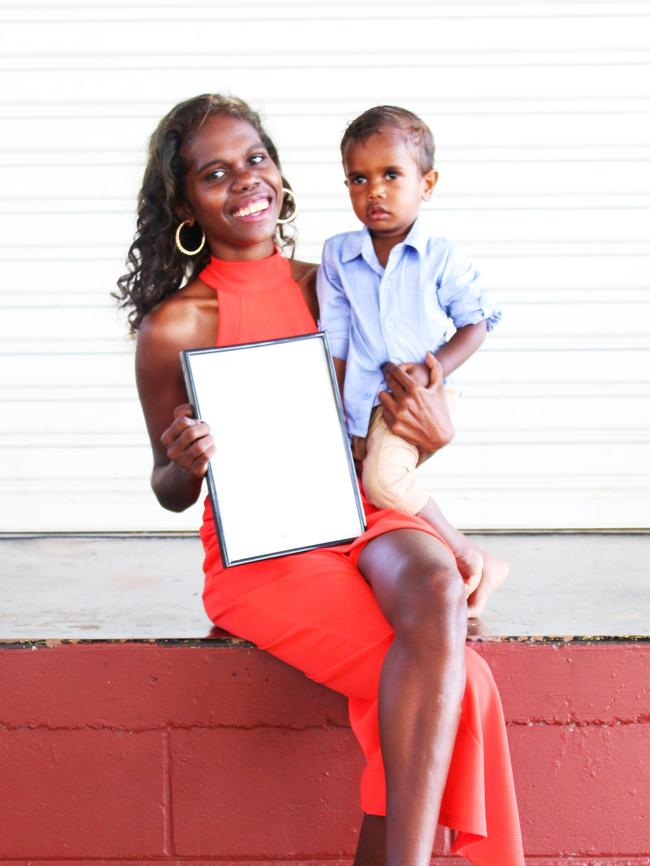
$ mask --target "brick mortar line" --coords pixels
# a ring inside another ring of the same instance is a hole
[[[95,724],[67,725],[51,725],[40,723],[13,724],[0,722],[0,731],[14,732],[19,731],[46,731],[57,732],[90,731],[107,731],[119,733],[139,734],[152,732],[167,733],[175,731],[228,730],[242,731],[273,730],[296,732],[315,730],[350,730],[350,725],[331,723],[298,726],[267,724],[238,725],[228,724],[187,724],[153,725],[137,727]],[[580,720],[572,718],[567,720],[545,719],[536,718],[506,721],[506,727],[525,727],[606,728],[625,727],[650,724],[650,714],[643,714],[636,717],[627,719],[595,720]]]
[[[171,772],[172,764],[172,758],[169,731],[165,730],[162,737],[162,760],[163,782],[162,800],[163,816],[163,846],[164,854],[168,857],[173,856],[174,847],[173,844],[173,806]]]
[[[320,856],[316,854],[305,857],[267,857],[262,860],[245,856],[222,858],[180,855],[146,860],[140,857],[129,858],[83,857],[75,859],[35,859],[31,857],[0,859],[0,865],[35,866],[90,866],[111,863],[115,866],[126,866],[131,863],[140,866],[161,866],[165,864],[187,864],[193,866],[231,866],[238,863],[244,866],[264,866],[271,863],[291,863],[308,865],[315,863],[331,864],[331,866],[348,866],[352,862],[350,857],[340,857]],[[559,854],[555,856],[543,855],[526,855],[526,863],[530,866],[650,866],[650,856],[643,854]],[[432,866],[455,866],[468,862],[460,857],[443,855],[434,856],[431,861]]]
[[[231,638],[139,638],[135,637],[121,638],[66,637],[68,638],[16,639],[0,638],[0,651],[53,650],[64,648],[87,647],[100,648],[110,646],[135,647],[152,647],[180,649],[239,650],[252,650],[263,652],[254,644],[243,639]],[[580,647],[588,647],[633,646],[647,649],[650,644],[650,634],[642,634],[604,635],[467,635],[466,642],[471,648],[511,645],[540,647],[544,646],[573,648]]]
[[[619,718],[606,719],[583,720],[572,717],[565,720],[532,718],[525,720],[510,720],[506,721],[506,727],[533,727],[542,726],[576,728],[589,727],[624,727],[636,725],[644,725],[650,723],[650,714],[641,714],[632,718],[623,719]]]
[[[294,726],[266,724],[242,725],[229,725],[189,724],[168,725],[133,727],[114,725],[89,724],[83,725],[51,725],[39,723],[35,724],[26,723],[17,725],[0,722],[0,731],[36,731],[40,730],[56,732],[89,731],[107,731],[136,734],[154,732],[163,733],[177,730],[181,731],[190,730],[239,730],[243,731],[266,730],[277,730],[295,732],[314,730],[350,730],[350,725],[329,723],[309,725],[298,727]]]

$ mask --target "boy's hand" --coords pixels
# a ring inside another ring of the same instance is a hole
[[[402,437],[418,448],[421,461],[449,443],[453,439],[454,433],[444,392],[442,367],[432,353],[426,353],[425,364],[429,371],[429,382],[421,385],[414,376],[420,376],[421,371],[411,374],[407,369],[422,366],[415,364],[396,365],[389,362],[383,368],[390,393],[384,391],[379,394],[385,420],[392,432]]]

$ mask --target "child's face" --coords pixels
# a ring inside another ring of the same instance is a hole
[[[398,242],[405,237],[418,215],[421,201],[430,199],[437,177],[437,172],[431,171],[422,175],[413,150],[407,144],[399,130],[386,129],[372,135],[363,142],[350,142],[345,150],[343,162],[349,194],[355,214],[376,238],[394,239]]]

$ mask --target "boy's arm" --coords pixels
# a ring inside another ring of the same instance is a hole
[[[501,318],[501,312],[492,302],[488,294],[482,286],[479,273],[453,242],[449,242],[447,256],[437,289],[438,302],[457,330],[448,342],[437,350],[435,354],[442,365],[444,376],[448,376],[463,363],[480,347],[487,333],[491,331]]]
[[[486,338],[488,328],[487,322],[483,320],[474,324],[467,325],[458,329],[448,342],[435,352],[435,356],[442,366],[443,376],[447,377],[460,366],[479,348]]]

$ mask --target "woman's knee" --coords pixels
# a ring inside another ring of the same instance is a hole
[[[407,569],[400,580],[401,588],[397,595],[392,613],[391,622],[397,638],[423,649],[429,647],[439,650],[442,645],[461,646],[465,640],[467,624],[466,602],[462,579],[456,568],[450,565],[435,563],[415,570]]]
[[[359,558],[359,568],[371,586],[383,614],[395,632],[396,638],[420,646],[440,649],[441,642],[463,643],[466,636],[467,620],[466,603],[462,579],[457,569],[453,555],[438,539],[422,531],[404,529],[391,532],[374,539],[366,545]]]

